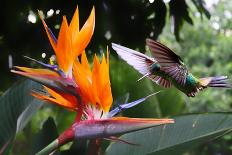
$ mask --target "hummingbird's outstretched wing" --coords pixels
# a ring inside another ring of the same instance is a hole
[[[188,73],[188,71],[181,58],[177,55],[170,49],[164,45],[160,43],[150,39],[146,39],[146,43],[152,52],[153,55],[155,59],[161,66],[161,70],[162,70],[167,74],[176,80],[179,84],[184,85],[186,81],[186,77]]]
[[[151,80],[164,87],[167,88],[171,87],[171,82],[159,76],[153,75],[151,72],[151,68],[152,64],[156,63],[157,61],[153,58],[147,56],[141,53],[123,46],[113,43],[112,44],[112,48],[116,51],[118,55],[130,65],[132,66],[143,75],[151,79]]]

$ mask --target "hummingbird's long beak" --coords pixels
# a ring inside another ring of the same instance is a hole
[[[149,76],[150,72],[147,73],[138,79],[137,82],[143,79],[144,78]]]

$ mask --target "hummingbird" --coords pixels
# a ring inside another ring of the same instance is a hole
[[[227,81],[229,80],[227,76],[218,76],[210,77],[198,78],[191,74],[181,58],[170,49],[166,46],[158,42],[151,39],[146,39],[146,44],[149,48],[151,52],[153,57],[150,57],[142,53],[114,43],[112,43],[112,47],[121,58],[143,75],[138,81],[146,77],[148,78],[157,84],[165,88],[169,88],[174,86],[189,97],[195,97],[198,92],[204,89],[209,87],[224,88],[231,88],[231,84]]]

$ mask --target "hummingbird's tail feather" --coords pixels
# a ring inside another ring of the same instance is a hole
[[[211,87],[226,88],[232,88],[232,84],[228,82],[230,81],[229,80],[227,76],[214,76],[216,77],[211,77],[201,78],[200,80],[200,84],[204,87]]]

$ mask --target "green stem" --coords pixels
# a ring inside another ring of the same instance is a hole
[[[69,128],[62,133],[59,137],[52,142],[39,152],[36,154],[34,155],[47,155],[54,151],[55,150],[59,147],[73,140],[74,138],[74,132],[72,127]]]
[[[34,155],[47,155],[54,151],[55,150],[59,147],[58,140],[57,138],[56,140],[55,140],[51,143],[48,145],[43,149]]]

